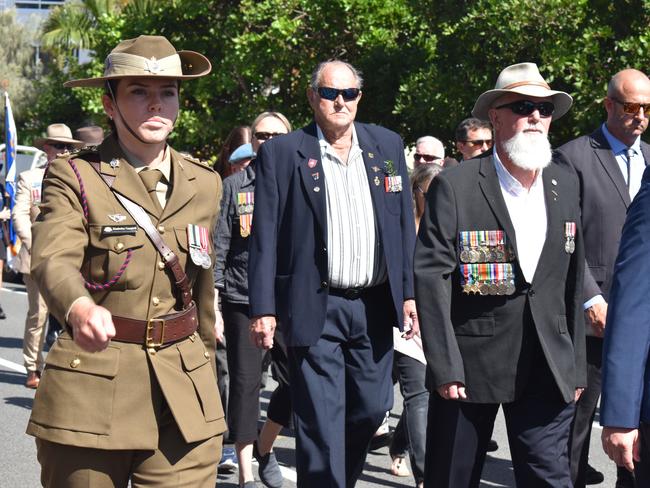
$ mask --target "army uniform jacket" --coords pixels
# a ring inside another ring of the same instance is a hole
[[[165,401],[186,442],[199,441],[223,433],[225,426],[215,375],[214,294],[212,270],[195,265],[189,256],[187,225],[193,224],[213,230],[216,222],[221,194],[221,180],[211,169],[171,149],[171,190],[163,212],[157,211],[135,169],[130,165],[116,140],[111,135],[97,148],[102,173],[115,177],[112,189],[143,207],[150,216],[164,240],[177,256],[188,277],[199,318],[199,330],[188,338],[159,349],[147,349],[143,345],[113,341],[100,353],[87,353],[75,344],[68,331],[62,334],[47,356],[46,365],[35,399],[27,433],[46,440],[69,445],[106,449],[155,449],[158,444],[158,428]],[[172,274],[166,269],[159,253],[142,229],[138,227],[94,168],[85,159],[83,153],[52,162],[44,179],[41,213],[33,227],[32,272],[52,313],[63,323],[70,307],[77,298],[87,296],[116,316],[145,320],[161,316],[182,308]],[[115,277],[128,254],[133,254],[121,277],[107,290],[89,292],[83,282],[105,283]],[[214,251],[210,249],[210,259],[214,263]],[[83,217],[85,204],[89,218]]]

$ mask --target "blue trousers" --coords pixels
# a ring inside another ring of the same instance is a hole
[[[297,485],[311,488],[324,487],[353,487],[362,472],[370,440],[393,403],[391,372],[393,359],[391,327],[395,325],[395,313],[387,286],[381,286],[353,300],[330,293],[324,329],[317,343],[309,347],[288,347],[290,376],[296,443]]]

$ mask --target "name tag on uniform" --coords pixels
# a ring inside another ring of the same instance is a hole
[[[136,235],[138,227],[137,225],[113,225],[111,226],[102,226],[101,231],[103,235],[117,236],[126,235]]]

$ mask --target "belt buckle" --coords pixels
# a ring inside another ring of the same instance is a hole
[[[156,348],[161,347],[164,343],[165,319],[155,318],[147,320],[145,343],[147,348]],[[151,333],[154,329],[154,324],[157,321],[162,323],[161,327],[160,340],[157,344],[154,339],[151,337]]]
[[[346,289],[344,294],[345,298],[349,299],[350,300],[356,300],[361,295],[362,289],[360,288],[350,288]]]

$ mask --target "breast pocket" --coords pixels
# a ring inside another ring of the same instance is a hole
[[[41,383],[37,391],[32,414],[32,420],[37,423],[61,429],[105,435],[110,433],[111,428],[116,377],[118,371],[120,352],[119,348],[110,345],[104,351],[97,353],[89,353],[82,350],[69,337],[61,336],[47,355],[46,366]]]
[[[143,247],[146,237],[143,230],[138,228],[134,235],[107,235],[102,231],[106,226],[91,224],[90,229],[90,244],[87,252],[89,267],[86,280],[94,286],[114,290],[136,289],[143,284],[143,274],[135,272],[136,267],[129,262],[137,256],[137,250]]]

